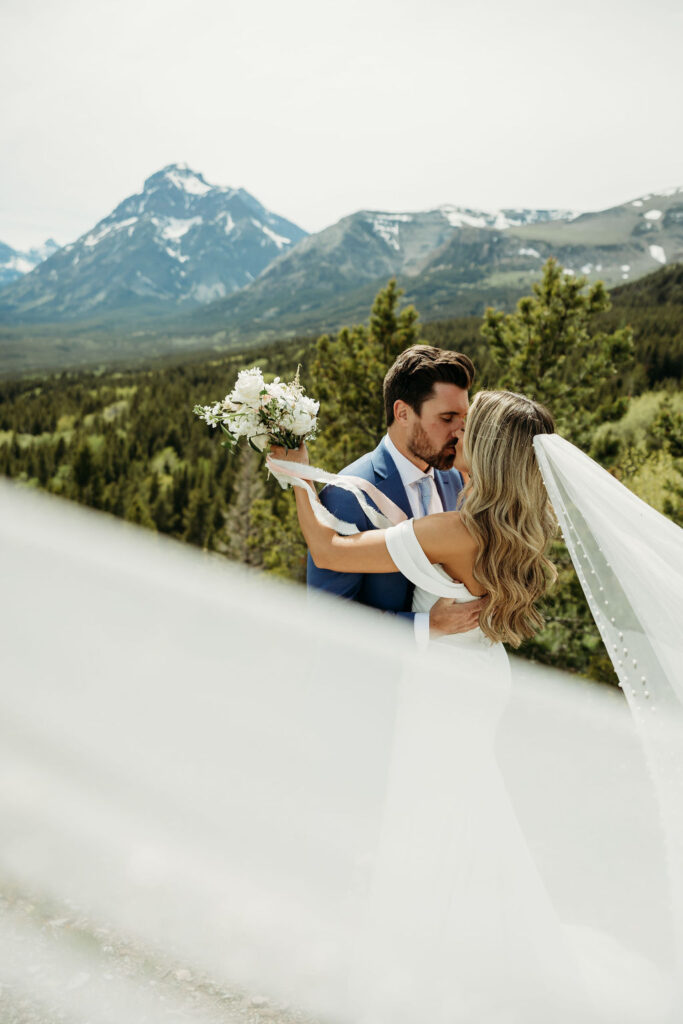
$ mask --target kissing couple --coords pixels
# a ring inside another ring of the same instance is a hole
[[[469,394],[476,369],[466,355],[425,345],[414,345],[401,353],[383,379],[387,432],[375,449],[341,471],[340,476],[359,477],[373,485],[397,507],[402,522],[386,530],[374,529],[352,493],[330,484],[321,492],[320,501],[339,520],[353,523],[360,532],[344,537],[318,523],[305,492],[296,487],[298,517],[309,547],[308,586],[392,614],[412,625],[418,645],[434,640],[477,648],[496,676],[508,676],[502,640],[517,646],[543,622],[534,606],[554,572],[544,553],[556,527],[533,448],[533,436],[554,432],[550,412],[528,398],[505,392],[479,392],[470,411]],[[271,450],[274,458],[308,462],[304,445],[297,451]]]

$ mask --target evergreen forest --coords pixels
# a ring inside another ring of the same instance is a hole
[[[673,265],[612,292],[565,272],[550,259],[533,289],[510,314],[488,308],[484,316],[421,323],[416,309],[402,306],[395,280],[378,292],[366,323],[347,326],[334,335],[274,342],[263,348],[160,362],[129,370],[65,371],[52,375],[0,381],[0,474],[138,524],[266,572],[300,583],[305,579],[305,548],[298,529],[293,497],[265,474],[262,457],[245,446],[234,456],[219,444],[220,436],[193,415],[193,405],[214,402],[231,390],[238,370],[258,364],[266,375],[290,379],[299,365],[307,392],[321,401],[318,438],[311,446],[311,461],[333,472],[376,445],[384,431],[381,383],[386,370],[402,348],[420,341],[468,353],[477,368],[475,387],[503,387],[527,393],[552,408],[559,432],[589,453],[632,490],[679,525],[683,524],[683,398],[679,392],[683,367],[683,265]],[[522,649],[526,656],[609,682],[616,680],[562,542],[556,541],[552,554],[560,575],[543,608],[547,626]]]

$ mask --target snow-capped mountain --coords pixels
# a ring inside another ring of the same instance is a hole
[[[172,164],[146,179],[142,192],[127,198],[88,232],[1,293],[0,310],[15,320],[71,320],[107,316],[118,311],[169,308],[178,304],[197,305],[226,296],[254,280],[279,255],[289,249],[307,233],[293,223],[269,211],[245,190],[212,185],[185,164]]]
[[[671,189],[642,197],[604,211],[580,214],[567,210],[504,209],[487,212],[459,206],[443,206],[428,212],[404,213],[361,211],[302,241],[293,250],[272,263],[257,280],[233,295],[198,310],[193,322],[200,331],[229,326],[232,338],[265,337],[332,329],[363,314],[377,289],[391,276],[397,276],[408,301],[414,302],[425,319],[464,315],[480,315],[487,304],[512,303],[538,279],[545,259],[553,255],[572,273],[614,285],[643,276],[664,264],[683,260],[683,189]]]
[[[445,204],[433,210],[413,212],[361,211],[348,216],[320,232],[309,236],[267,268],[258,280],[240,291],[197,312],[197,325],[227,323],[250,324],[260,333],[284,322],[288,329],[308,329],[320,311],[325,310],[321,323],[328,325],[328,302],[338,308],[343,296],[396,275],[411,279],[417,276],[451,244],[474,237],[476,245],[467,249],[467,260],[476,266],[487,262],[492,238],[526,225],[566,222],[577,215],[573,211],[528,209],[487,211]],[[367,297],[363,294],[360,302],[367,303]]]
[[[59,249],[59,245],[51,238],[40,246],[23,251],[14,249],[0,241],[0,287],[7,285],[29,273],[38,265]]]

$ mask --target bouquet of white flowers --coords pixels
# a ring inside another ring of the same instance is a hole
[[[211,405],[194,407],[194,413],[211,426],[220,426],[227,438],[222,445],[233,450],[243,436],[254,450],[262,452],[272,444],[295,450],[302,442],[315,436],[319,403],[306,396],[300,382],[298,368],[295,378],[287,384],[278,378],[266,384],[259,366],[239,372],[234,388],[223,400]]]
[[[298,449],[303,441],[312,439],[315,435],[319,403],[306,396],[299,379],[299,369],[291,382],[285,383],[278,378],[266,385],[260,368],[254,367],[240,372],[233,390],[223,400],[211,405],[194,407],[194,413],[211,426],[220,426],[226,437],[223,446],[233,450],[244,436],[252,448],[261,453],[272,444],[288,449]],[[358,526],[337,519],[318,500],[313,482],[331,483],[354,494],[369,520],[378,528],[385,528],[406,518],[405,513],[372,484],[358,477],[346,475],[337,476],[297,461],[276,460],[269,453],[266,458],[266,467],[284,489],[290,486],[304,488],[317,519],[324,525],[342,534],[358,533]],[[375,505],[369,503],[366,496],[370,497]]]

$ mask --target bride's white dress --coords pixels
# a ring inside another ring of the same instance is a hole
[[[502,782],[494,752],[495,731],[510,691],[510,668],[503,644],[491,643],[480,629],[445,637],[437,641],[443,652],[443,674],[423,676],[417,662],[402,679],[385,817],[367,915],[368,940],[361,954],[365,982],[360,1021],[428,1021],[432,1024],[482,1021],[521,1022],[575,1020],[578,1007],[557,1006],[557,993],[570,991],[571,958],[564,936],[532,860]],[[403,574],[416,581],[412,610],[425,613],[441,595],[462,603],[476,599],[462,583],[454,582],[440,566],[432,566],[417,542],[411,520],[387,530],[387,547]]]

